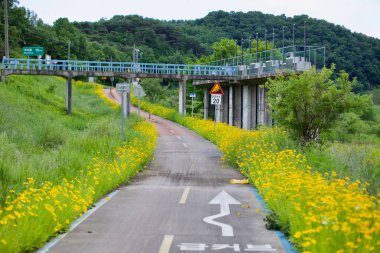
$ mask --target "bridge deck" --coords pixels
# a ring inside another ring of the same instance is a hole
[[[73,76],[116,76],[128,78],[140,77],[144,78],[153,78],[188,79],[213,80],[217,79],[228,80],[232,80],[236,78],[238,74],[238,68],[235,66],[222,66],[200,65],[170,64],[143,63],[123,62],[109,62],[87,61],[46,60],[42,59],[8,58],[4,58],[2,63],[3,75],[19,74],[24,75],[42,75]]]

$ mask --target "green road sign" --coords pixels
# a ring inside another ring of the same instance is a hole
[[[23,47],[22,50],[22,54],[25,56],[43,56],[45,52],[45,48],[43,47]]]

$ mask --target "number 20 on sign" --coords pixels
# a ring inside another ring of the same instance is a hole
[[[220,105],[222,100],[222,95],[218,94],[211,94],[211,104],[216,105]]]

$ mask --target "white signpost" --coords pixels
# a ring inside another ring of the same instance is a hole
[[[121,136],[123,142],[125,140],[124,125],[124,120],[127,115],[127,94],[130,93],[130,84],[128,83],[120,83],[116,84],[116,91],[122,95],[121,112]]]
[[[193,107],[193,104],[194,98],[196,97],[196,93],[194,92],[192,92],[189,94],[192,100],[192,114],[191,114],[193,118],[194,105]]]
[[[214,132],[216,129],[216,125],[217,117],[219,122],[220,120],[220,106],[222,103],[222,95],[225,95],[221,86],[217,81],[211,89],[209,94],[211,95],[211,104],[216,106],[215,107],[214,126]]]

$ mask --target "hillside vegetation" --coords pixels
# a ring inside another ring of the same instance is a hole
[[[359,81],[355,90],[360,91],[369,89],[380,84],[380,40],[352,32],[344,27],[303,15],[291,17],[270,15],[248,10],[248,13],[215,11],[202,18],[191,21],[161,21],[134,15],[130,16],[114,16],[108,20],[102,19],[96,22],[70,22],[65,18],[57,19],[52,26],[46,25],[35,13],[17,5],[15,0],[10,0],[10,35],[11,57],[21,56],[21,47],[37,45],[45,46],[48,54],[57,59],[67,59],[69,41],[71,46],[71,59],[89,60],[126,61],[131,61],[132,51],[134,43],[141,50],[142,54],[140,61],[149,62],[184,63],[194,61],[202,56],[213,54],[212,44],[224,38],[236,40],[239,46],[243,43],[243,48],[249,48],[248,38],[254,38],[257,31],[262,41],[267,28],[269,39],[273,28],[275,28],[275,45],[278,49],[282,44],[282,26],[286,26],[285,33],[285,45],[291,45],[293,23],[295,27],[296,44],[303,44],[303,29],[305,20],[307,25],[307,40],[305,44],[326,46],[326,63],[328,67],[335,62],[338,71],[343,70],[349,73],[351,77],[357,77]],[[3,28],[0,24],[0,36],[3,36]],[[2,20],[2,9],[0,9],[0,17]]]
[[[120,141],[120,114],[118,106],[106,102],[99,97],[102,93],[102,86],[75,82],[73,86],[73,116],[67,116],[65,110],[65,82],[64,78],[48,77],[30,77],[10,76],[5,84],[0,84],[0,252],[27,252],[39,247],[55,234],[66,230],[72,221],[85,212],[94,202],[119,185],[125,183],[148,163],[153,155],[157,135],[154,126],[133,116],[126,123],[126,143]]]

